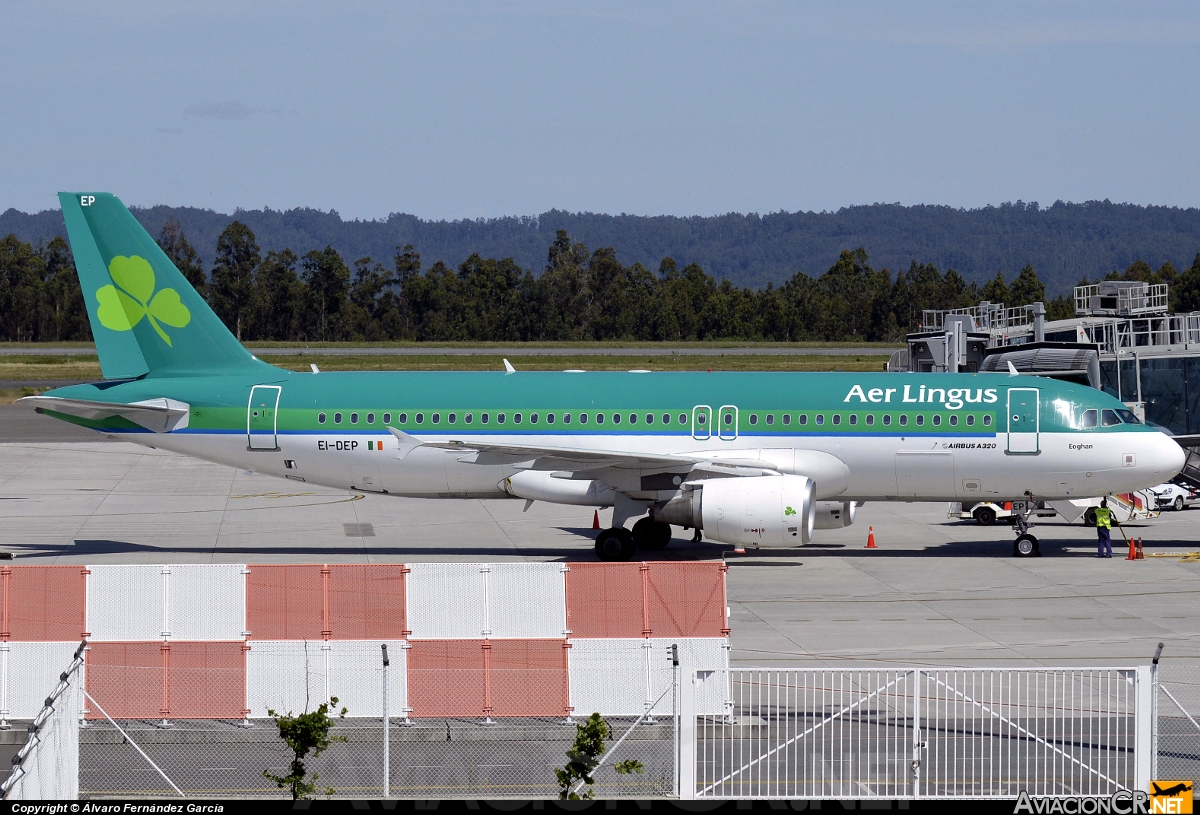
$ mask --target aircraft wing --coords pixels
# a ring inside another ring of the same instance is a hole
[[[684,454],[665,454],[612,450],[601,450],[521,443],[444,439],[420,439],[390,426],[388,430],[400,441],[400,458],[404,457],[419,446],[463,452],[464,456],[473,455],[470,463],[487,464],[514,464],[530,462],[529,469],[581,472],[610,468],[644,470],[697,470],[726,475],[757,475],[767,471],[773,472],[777,469],[772,463],[756,459],[718,458]]]
[[[168,398],[159,398],[127,404],[47,396],[29,396],[17,401],[30,404],[39,412],[50,411],[91,420],[120,416],[153,432],[160,433],[186,428],[190,411],[190,405]]]

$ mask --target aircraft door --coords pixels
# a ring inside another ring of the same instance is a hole
[[[692,421],[692,429],[693,437],[698,440],[705,440],[709,439],[712,433],[711,429],[712,419],[712,410],[710,406],[704,405],[698,405],[693,408]]]
[[[1008,426],[1007,453],[1034,454],[1039,452],[1040,413],[1039,408],[1040,391],[1035,388],[1010,388],[1008,392]]]
[[[277,413],[281,392],[281,386],[258,385],[251,388],[247,416],[247,436],[248,450],[278,450],[277,433]]]
[[[731,405],[722,405],[718,411],[719,419],[719,423],[718,434],[720,439],[728,441],[736,439],[738,430],[738,407]]]

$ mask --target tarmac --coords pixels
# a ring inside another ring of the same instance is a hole
[[[1124,666],[1148,663],[1158,642],[1165,642],[1164,667],[1187,676],[1200,666],[1200,557],[1185,557],[1199,550],[1200,509],[1168,513],[1125,529],[1145,541],[1146,560],[1127,562],[1120,532],[1115,535],[1113,560],[1095,558],[1095,531],[1055,519],[1038,523],[1042,558],[1013,558],[1010,529],[947,518],[946,504],[873,503],[861,507],[853,527],[818,532],[809,546],[736,555],[725,544],[693,543],[683,531],[656,559],[726,559],[734,666]],[[0,407],[0,551],[12,552],[15,564],[505,561],[593,561],[592,509],[536,503],[526,513],[520,500],[426,500],[362,494],[302,485],[106,438],[34,414],[23,406]],[[863,548],[871,526],[879,548]]]

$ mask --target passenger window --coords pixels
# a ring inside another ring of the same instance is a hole
[[[440,423],[440,414],[435,412],[432,416],[432,421],[435,425],[436,424]]]
[[[350,417],[350,422],[353,424],[357,424],[359,420],[359,413],[352,413]]]
[[[682,426],[687,424],[687,414],[681,413],[679,416],[679,422]]]
[[[958,415],[951,415],[949,418],[949,424],[952,426],[958,426]]]
[[[604,417],[602,413],[597,413],[595,416],[595,424],[602,424],[604,420]]]
[[[448,414],[448,422],[452,424],[456,423],[457,417],[455,413],[450,413],[452,414]]]
[[[906,426],[908,422],[908,416],[903,414],[899,416],[899,424],[902,426]]]
[[[369,424],[374,424],[375,420],[375,414],[371,413],[368,413],[365,421]]]
[[[992,423],[992,417],[989,413],[983,416],[983,422],[984,426],[990,426]]]
[[[661,417],[662,424],[666,425],[670,425],[670,415],[665,413]],[[649,422],[649,416],[648,419]]]
[[[849,417],[849,424],[856,425],[858,418],[856,414],[851,414]]]
[[[424,422],[424,413],[417,413],[415,419],[416,423],[420,424]]]
[[[932,418],[932,422],[934,426],[940,426],[942,422],[942,418],[941,415],[934,415]]]
[[[817,414],[815,418],[815,423],[818,425],[822,425],[824,422],[824,418],[823,414]]]
[[[383,415],[383,422],[385,425],[391,423],[391,416],[390,412],[385,412]]]
[[[612,420],[614,424],[619,424],[621,420],[621,418],[619,414],[614,413],[612,417]]]
[[[774,425],[774,414],[767,414],[765,418],[766,418],[766,425]]]
[[[784,414],[782,420],[784,425],[789,425],[791,420],[791,414]]]
[[[882,418],[883,424],[888,427],[891,423],[891,415],[885,414]]]
[[[555,416],[551,413],[546,415],[546,422],[549,424],[553,424],[555,420]]]
[[[318,413],[318,423],[323,424],[326,422],[326,413]]]
[[[652,424],[654,420],[653,414],[646,414],[645,419],[646,424]]]
[[[925,417],[922,415],[918,415],[914,418],[916,418],[916,424],[919,426],[923,426]]]
[[[481,423],[486,424],[489,422],[489,415],[488,413],[484,413],[482,414],[481,415]]]
[[[733,417],[731,413],[726,413],[723,417],[724,424],[729,427],[732,423]]]
[[[504,413],[499,413],[501,414],[497,414],[496,419],[497,423],[504,423],[506,417]]]
[[[536,413],[530,415],[529,419],[531,423],[536,424],[538,421],[538,416]]]
[[[514,423],[520,423],[522,419],[522,415],[520,413],[516,413],[515,415],[514,413],[513,419]]]
[[[579,415],[579,424],[586,424],[588,420],[588,415],[585,413]]]
[[[1082,417],[1081,427],[1086,429],[1098,426],[1098,409],[1088,409],[1083,412]]]
[[[832,416],[832,421],[833,425],[840,425],[842,419],[841,415],[836,414]]]
[[[407,424],[408,420],[408,416],[407,413],[400,413],[398,417],[398,422],[401,424]]]
[[[706,414],[698,415],[696,420],[699,425],[705,425],[707,420]]]
[[[1121,423],[1119,418],[1115,410],[1107,409],[1102,410],[1102,425],[1105,427],[1115,426]]]
[[[749,418],[749,423],[752,425],[756,425],[758,421],[758,418],[756,414],[751,414]],[[727,416],[727,425],[729,422]]]
[[[976,418],[974,415],[968,415],[966,418],[966,424],[969,426],[974,426]]]
[[[566,424],[570,424],[571,422],[571,414],[568,413],[563,415],[563,423]]]
[[[808,420],[807,414],[800,414],[798,418],[798,423],[801,425],[806,425]]]
[[[629,418],[629,423],[631,424],[635,424],[637,420],[637,418],[636,414],[631,413],[628,418]]]
[[[1116,412],[1125,423],[1134,424],[1141,424],[1141,422],[1131,410],[1119,409]]]
[[[873,426],[875,418],[874,414],[866,414],[865,421],[868,426]]]
[[[466,424],[471,424],[473,421],[473,415],[470,413],[465,414],[464,420]]]
[[[334,414],[334,422],[338,424],[342,423],[342,414],[339,412]]]

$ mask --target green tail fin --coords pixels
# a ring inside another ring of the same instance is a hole
[[[150,372],[192,374],[261,364],[241,345],[118,198],[108,193],[60,193],[59,197],[103,374],[108,379],[139,377]]]

